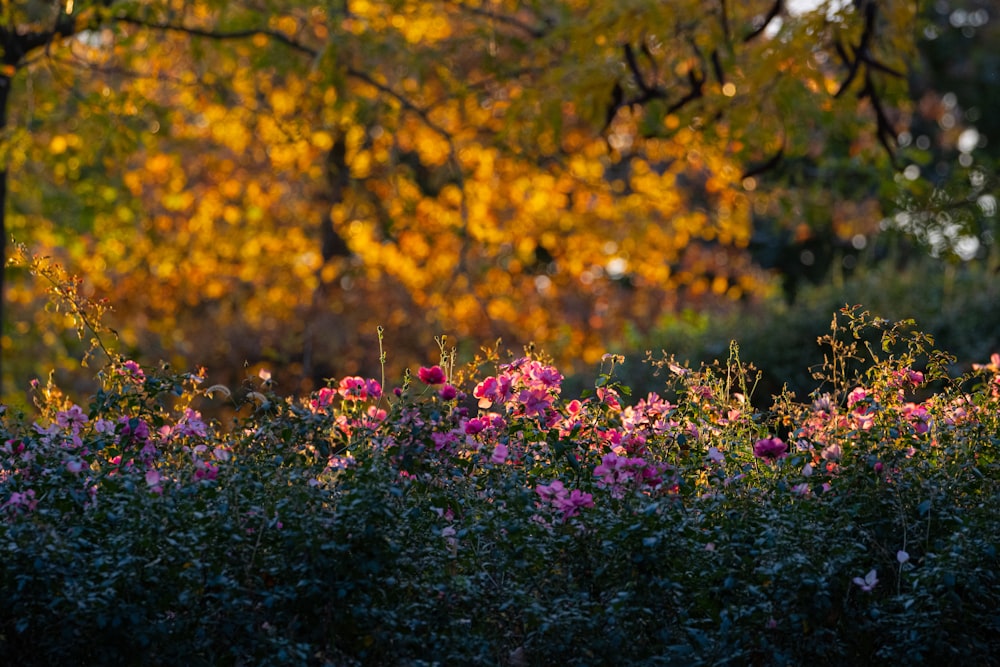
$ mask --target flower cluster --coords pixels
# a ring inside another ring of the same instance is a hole
[[[547,485],[541,484],[535,488],[536,493],[545,501],[561,512],[564,519],[572,517],[579,513],[580,509],[594,507],[593,496],[578,489],[567,489],[561,481],[556,480]]]

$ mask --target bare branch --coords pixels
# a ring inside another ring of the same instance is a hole
[[[650,91],[650,87],[647,85],[641,72],[631,44],[627,43],[624,46],[624,53],[627,65],[639,89],[645,93]]]
[[[775,154],[762,163],[748,167],[746,171],[741,176],[741,180],[757,176],[773,169],[780,163],[783,158],[785,148],[784,141]]]
[[[319,56],[319,51],[297,41],[279,31],[263,28],[255,28],[233,31],[215,31],[181,25],[158,22],[152,22],[128,16],[115,16],[114,21],[165,32],[176,32],[209,39],[224,41],[246,39],[258,36],[263,36],[309,56],[314,57]]]
[[[473,7],[461,2],[455,3],[459,10],[500,23],[504,24],[522,31],[532,38],[538,39],[544,37],[548,31],[544,28],[536,27],[529,24],[514,17],[478,7]]]
[[[764,32],[770,24],[784,9],[784,0],[775,0],[760,26],[744,37],[744,43],[748,43]]]

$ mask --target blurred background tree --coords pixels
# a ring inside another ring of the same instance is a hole
[[[800,303],[803,282],[843,282],[849,273],[885,257],[932,254],[973,264],[990,261],[995,207],[984,85],[998,74],[985,46],[996,29],[994,3],[834,2],[518,2],[510,0],[346,0],[342,2],[107,1],[6,7],[0,21],[8,105],[1,152],[9,174],[6,233],[84,276],[90,294],[111,300],[124,350],[181,365],[207,365],[214,379],[237,383],[254,365],[267,364],[287,391],[306,390],[330,376],[378,370],[377,325],[385,326],[391,373],[434,354],[434,335],[445,332],[470,352],[501,337],[511,349],[533,340],[570,370],[592,364],[608,349],[653,347],[691,311],[780,322],[766,313]],[[3,340],[4,386],[11,397],[52,366],[69,373],[79,351],[32,281],[17,267],[10,269]],[[949,69],[971,58],[962,78]],[[699,343],[717,336],[705,325]]]

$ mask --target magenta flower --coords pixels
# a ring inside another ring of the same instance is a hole
[[[762,459],[773,462],[788,455],[788,446],[779,438],[774,437],[762,439],[756,442],[753,446],[753,451],[755,456]]]
[[[444,384],[439,391],[439,395],[442,400],[449,401],[457,397],[457,389],[453,385],[449,384]]]
[[[145,421],[138,418],[131,418],[123,416],[119,418],[120,430],[121,437],[125,441],[132,439],[140,441],[146,441],[149,437],[149,428]]]
[[[375,380],[369,381],[357,376],[343,378],[339,383],[337,393],[346,400],[364,401],[369,398],[370,393],[370,389],[376,388],[380,396],[380,388]]]
[[[581,508],[588,508],[594,506],[592,495],[588,493],[583,492],[578,489],[573,489],[567,496],[557,497],[552,500],[553,505],[558,509],[563,510],[564,518],[568,518],[577,514]]]
[[[467,421],[464,428],[467,435],[475,435],[485,430],[488,424],[484,419],[477,417]]]
[[[431,385],[444,384],[447,380],[444,370],[439,365],[435,365],[429,368],[425,367],[420,367],[418,373],[419,379],[426,384]]]

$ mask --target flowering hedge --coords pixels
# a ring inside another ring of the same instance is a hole
[[[3,415],[0,436],[0,664],[370,665],[813,664],[991,664],[1000,653],[998,442],[1000,438],[1000,357],[952,380],[947,356],[931,350],[925,337],[846,308],[831,334],[821,388],[806,400],[783,393],[765,413],[749,407],[755,374],[734,351],[726,362],[693,370],[664,359],[664,391],[635,400],[613,374],[618,358],[608,357],[592,391],[573,399],[562,394],[563,375],[541,358],[489,359],[457,372],[448,353],[389,392],[374,378],[343,377],[305,399],[281,398],[266,373],[249,389],[232,424],[203,419],[197,408],[212,397],[233,396],[198,373],[176,374],[117,359],[100,372],[101,388],[84,409],[52,387],[37,387],[39,416]],[[879,330],[882,349],[857,344],[860,330]]]

